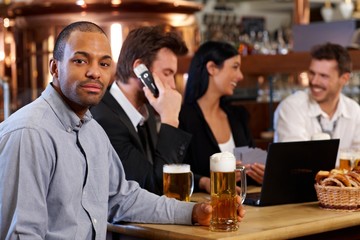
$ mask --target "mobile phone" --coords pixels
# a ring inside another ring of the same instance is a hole
[[[159,91],[155,84],[153,77],[151,73],[148,69],[144,64],[141,64],[134,68],[134,72],[144,85],[144,86],[148,87],[154,96],[154,97],[158,97],[159,93]]]

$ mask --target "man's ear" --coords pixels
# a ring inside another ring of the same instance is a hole
[[[51,59],[49,63],[50,72],[54,79],[55,77],[57,80],[58,76],[58,61],[54,59]]]
[[[139,65],[143,63],[141,59],[136,59],[133,64],[133,69]]]
[[[346,72],[348,73],[343,73],[340,77],[340,79],[342,83],[343,86],[347,84],[349,82],[351,75],[351,73]]]

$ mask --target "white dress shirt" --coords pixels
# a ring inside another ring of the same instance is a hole
[[[141,109],[142,113],[139,112],[130,102],[124,94],[116,83],[116,81],[114,81],[110,89],[110,93],[120,105],[123,109],[129,118],[133,125],[136,131],[137,131],[137,126],[139,125],[143,125],[146,120],[148,119],[149,115],[148,109],[147,109],[145,105],[144,105],[143,109]]]
[[[312,136],[322,132],[327,129],[333,139],[340,139],[340,144],[339,148],[360,148],[360,108],[358,103],[342,94],[340,95],[340,99],[334,116],[330,119],[328,115],[323,111],[321,109],[317,102],[312,99],[307,91],[298,91],[282,101],[276,110],[274,116],[274,123],[275,131],[274,142],[299,141],[311,140]]]

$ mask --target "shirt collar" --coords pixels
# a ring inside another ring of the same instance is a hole
[[[42,93],[41,96],[50,106],[63,126],[67,132],[71,132],[75,129],[79,129],[84,124],[88,122],[92,119],[92,116],[89,110],[87,110],[82,120],[76,114],[68,105],[54,88],[51,83],[50,83]]]
[[[346,108],[345,103],[344,95],[342,94],[340,94],[339,102],[336,110],[332,119],[338,119],[339,117],[350,118],[351,116],[349,109]],[[320,115],[326,118],[329,118],[328,114],[327,114],[323,111],[322,110],[319,105],[315,100],[313,100],[310,94],[309,92],[309,113],[310,117],[316,117]]]
[[[124,94],[116,83],[116,81],[114,81],[110,89],[110,93],[120,105],[123,109],[129,118],[135,128],[136,129],[139,124],[142,125],[146,120],[149,114],[148,113],[148,109],[147,109],[144,104],[144,116],[133,106]]]
[[[340,96],[338,108],[337,110],[339,111],[339,116],[342,116],[346,118],[351,118],[352,115],[351,114],[350,109],[346,107],[345,100],[345,96],[342,94],[340,94]]]

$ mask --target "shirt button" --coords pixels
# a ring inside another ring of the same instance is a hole
[[[93,223],[94,225],[98,222],[97,221],[94,217],[93,219]]]
[[[83,195],[86,195],[86,191],[83,191]]]
[[[68,127],[67,130],[68,133],[72,132],[72,131],[71,127]]]

